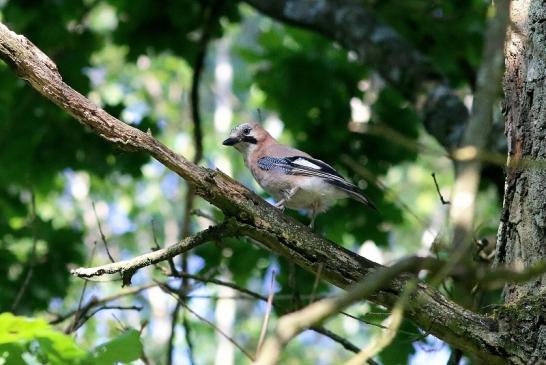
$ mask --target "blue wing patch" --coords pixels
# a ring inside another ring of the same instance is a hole
[[[287,174],[295,175],[312,176],[322,177],[328,179],[340,179],[345,181],[342,176],[329,165],[319,160],[300,156],[287,157],[283,158],[265,156],[257,160],[258,167],[263,170],[270,171],[275,169],[280,170]]]
[[[289,165],[288,160],[284,158],[278,158],[266,156],[258,159],[257,164],[260,169],[268,171],[278,169],[282,170],[285,174],[290,174],[291,169]]]

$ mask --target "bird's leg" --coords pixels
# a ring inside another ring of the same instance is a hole
[[[309,227],[312,231],[314,229],[315,217],[316,219],[318,204],[317,202],[314,202],[311,208],[311,221],[309,225]]]
[[[299,189],[298,187],[293,187],[292,189],[288,191],[282,199],[274,205],[274,206],[282,211],[284,211],[284,204],[292,198]]]

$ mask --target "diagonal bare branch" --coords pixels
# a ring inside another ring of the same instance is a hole
[[[282,351],[289,341],[308,328],[314,325],[319,325],[348,306],[360,300],[366,299],[379,289],[387,284],[402,273],[414,270],[420,268],[427,262],[422,259],[417,257],[410,257],[399,262],[387,268],[379,269],[364,280],[360,282],[343,294],[337,297],[324,299],[320,301],[313,303],[302,309],[288,314],[279,319],[275,335],[271,336],[265,343],[255,362],[256,365],[272,365],[277,364]]]
[[[233,222],[227,221],[227,222],[204,230],[193,236],[188,237],[175,244],[162,249],[138,256],[129,260],[120,261],[92,268],[80,268],[70,271],[74,275],[83,278],[89,278],[109,274],[121,273],[125,277],[126,275],[131,276],[139,269],[148,266],[167,260],[196,247],[211,240],[232,235],[236,232],[236,226]]]

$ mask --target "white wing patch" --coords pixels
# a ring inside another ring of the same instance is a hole
[[[317,170],[321,170],[321,167],[317,165],[306,159],[302,158],[299,158],[295,160],[291,163],[298,165],[303,166]]]

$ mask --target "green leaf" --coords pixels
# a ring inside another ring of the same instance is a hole
[[[21,347],[15,344],[0,344],[0,363],[4,364],[17,365],[27,365],[22,356],[24,352]]]
[[[57,331],[53,328],[43,319],[32,319],[15,316],[10,313],[0,314],[0,358],[5,359],[10,364],[15,364],[24,363],[21,357],[24,353],[28,353],[42,360],[41,362],[53,365],[57,365],[77,364],[85,355],[85,351],[78,347],[73,338]]]
[[[131,329],[114,339],[95,348],[87,357],[84,362],[85,365],[114,365],[119,362],[126,363],[140,359],[143,349],[140,339],[139,332]]]

